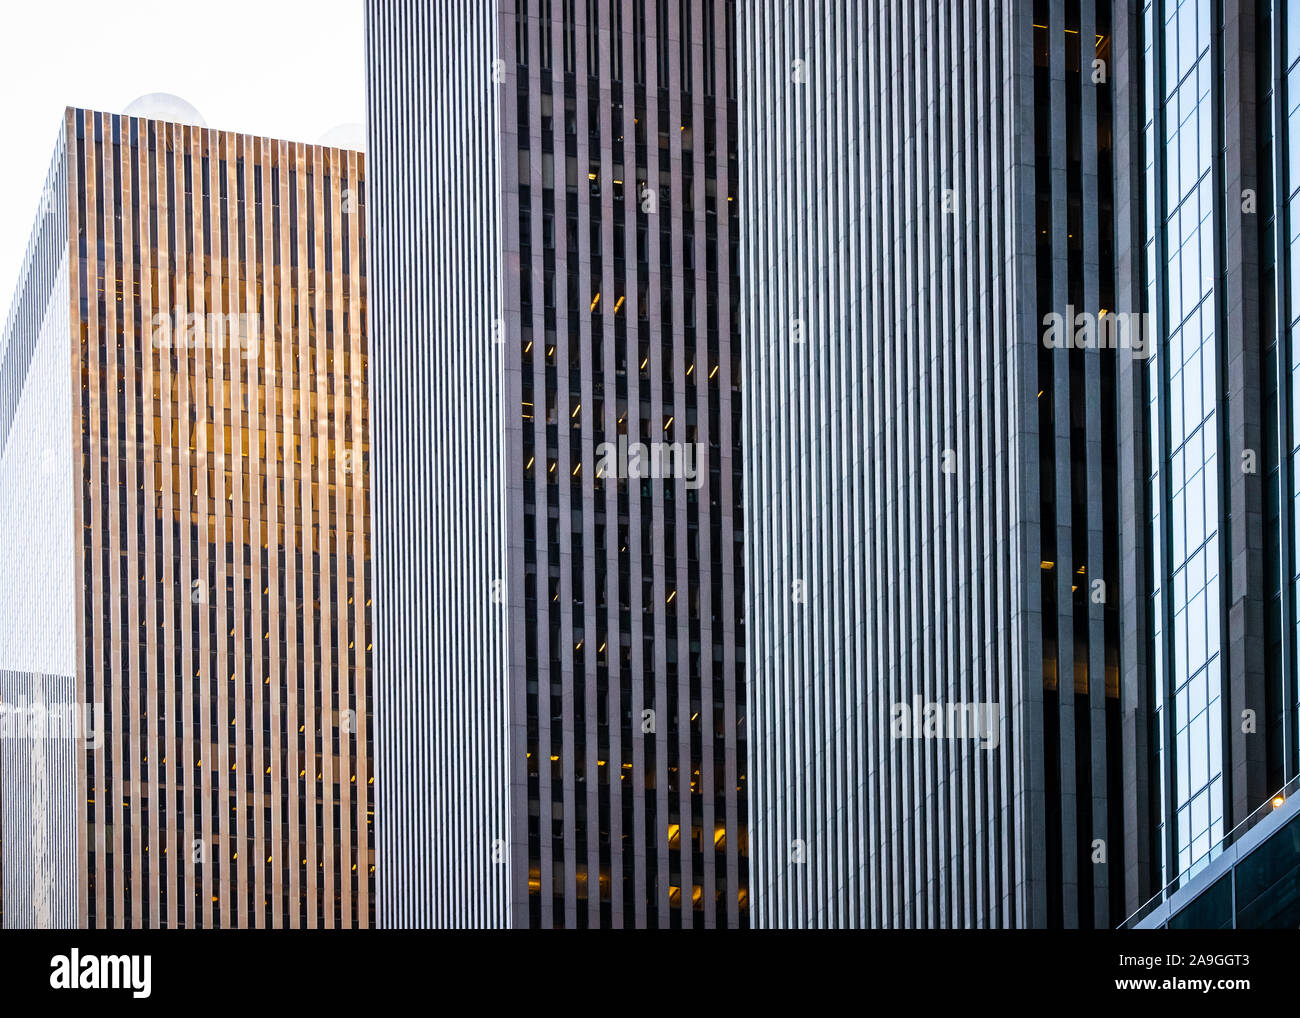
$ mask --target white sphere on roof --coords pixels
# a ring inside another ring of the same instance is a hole
[[[337,125],[326,132],[320,137],[317,143],[322,146],[355,151],[365,151],[365,132],[363,123],[351,122]]]
[[[124,111],[125,115],[141,118],[206,127],[206,122],[197,109],[185,100],[170,93],[157,92],[140,96],[129,104]]]

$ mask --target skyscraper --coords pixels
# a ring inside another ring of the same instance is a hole
[[[1134,469],[1114,456],[1115,433],[1132,408],[1132,364],[1144,353],[1116,284],[1114,141],[1118,111],[1109,4],[810,3],[741,5],[738,27],[745,421],[753,903],[756,925],[992,927],[1107,925],[1123,913],[1125,821],[1120,790],[1144,773],[1144,761],[1124,749],[1120,691],[1121,607],[1135,588],[1119,514]],[[1077,316],[1114,341],[1105,348],[1044,341],[1046,315]]]
[[[4,341],[0,401],[0,514],[7,534],[3,554],[0,697],[4,702],[3,803],[6,922],[104,927],[367,926],[373,916],[370,736],[364,169],[358,153],[216,131],[194,125],[68,109]]]
[[[1260,904],[1285,877],[1297,767],[1295,439],[1291,337],[1295,288],[1290,70],[1300,62],[1300,33],[1287,4],[1038,1],[981,6],[811,3],[743,6],[739,23],[742,250],[751,667],[752,831],[756,925],[1092,926],[1226,919],[1224,873],[1237,873],[1236,922],[1284,921],[1291,906]],[[1203,911],[1186,907],[1212,881]]]
[[[1296,454],[1300,446],[1295,390],[1299,375],[1295,329],[1300,317],[1300,109],[1300,12],[1293,3],[1218,4],[1148,0],[1134,18],[1142,42],[1134,57],[1145,83],[1142,182],[1147,198],[1141,223],[1141,284],[1161,341],[1147,367],[1145,431],[1135,438],[1150,462],[1141,495],[1150,521],[1149,660],[1150,737],[1156,755],[1151,794],[1156,812],[1151,858],[1161,880],[1130,924],[1297,926],[1300,909],[1293,887],[1300,849],[1291,798],[1298,789],[1297,578]]]
[[[377,735],[380,757],[379,920],[383,926],[737,926],[747,922],[746,776],[738,341],[734,316],[737,231],[732,3],[669,0],[483,0],[438,10],[419,3],[367,3],[374,355]]]

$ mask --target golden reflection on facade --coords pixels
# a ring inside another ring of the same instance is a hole
[[[77,617],[78,671],[88,701],[106,705],[106,736],[101,750],[86,750],[80,777],[87,807],[79,875],[81,923],[93,927],[364,927],[374,924],[369,601],[370,596],[363,156],[359,153],[80,110],[66,114],[74,400],[74,457],[82,473],[76,510],[83,591]]]

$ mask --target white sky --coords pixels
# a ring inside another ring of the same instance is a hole
[[[209,127],[313,143],[337,124],[364,122],[363,12],[359,0],[5,0],[0,8],[0,108],[4,108],[0,147],[0,328],[6,319],[65,106],[73,106],[119,113],[135,98],[151,92],[175,93],[197,109]]]

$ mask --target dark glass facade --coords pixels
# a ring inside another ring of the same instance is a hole
[[[1123,842],[1120,682],[1120,460],[1115,454],[1122,388],[1120,363],[1130,357],[1128,350],[1050,346],[1043,340],[1037,346],[1036,366],[1042,650],[1042,714],[1046,864],[1046,924],[1053,926],[1105,926],[1124,909],[1120,846]],[[1039,0],[1033,4],[1033,163],[1036,308],[1041,330],[1051,314],[1095,320],[1100,331],[1108,316],[1130,311],[1116,293],[1114,69],[1112,3],[1070,0],[1059,6]]]
[[[510,526],[523,537],[526,724],[528,925],[737,926],[746,917],[745,761],[739,438],[740,397],[733,306],[736,265],[734,73],[727,56],[733,16],[730,3],[544,1],[515,4],[513,93],[503,113],[505,189],[518,195],[518,210],[504,221],[506,250],[517,251],[518,308],[506,302],[508,376],[519,383],[521,501],[510,505]],[[663,449],[680,467],[641,477],[615,453],[621,443]]]

